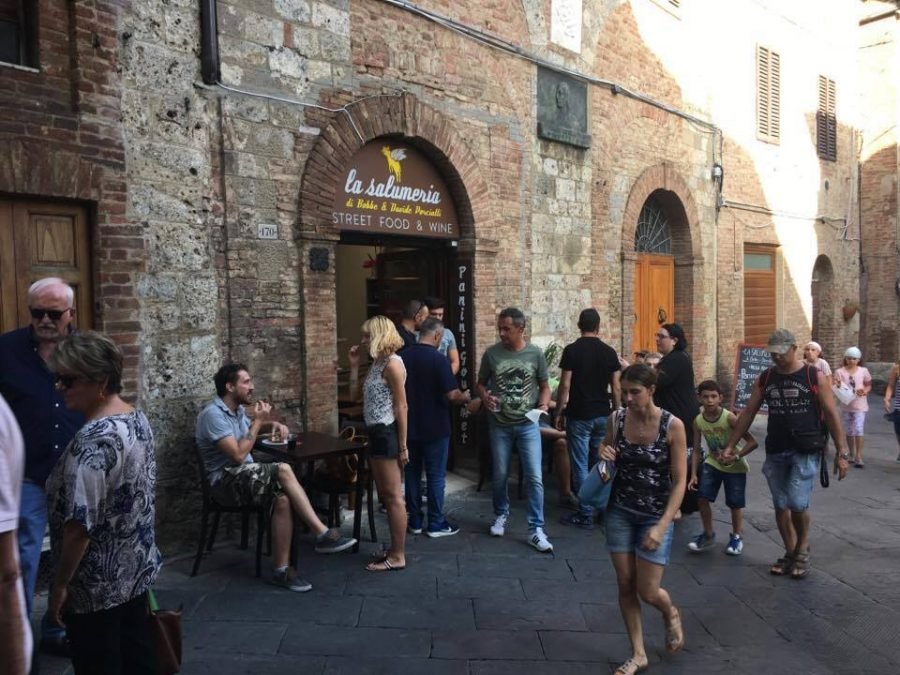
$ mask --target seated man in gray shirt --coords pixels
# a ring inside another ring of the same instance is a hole
[[[349,549],[357,543],[355,539],[343,537],[338,529],[328,529],[317,516],[290,465],[283,463],[255,463],[250,453],[259,433],[266,427],[285,433],[286,427],[271,419],[271,405],[264,401],[253,402],[253,382],[245,366],[241,364],[228,364],[219,369],[214,378],[218,396],[198,415],[195,433],[196,444],[202,453],[213,499],[224,506],[253,505],[268,505],[271,509],[273,574],[272,583],[293,591],[304,592],[312,588],[311,584],[289,573],[288,566],[294,514],[316,534],[316,553],[335,553]],[[253,420],[246,414],[244,407],[253,405]]]

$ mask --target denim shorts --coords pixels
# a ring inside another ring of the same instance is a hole
[[[720,488],[724,483],[724,489],[726,505],[732,509],[741,509],[745,507],[746,473],[736,473],[724,472],[704,462],[701,466],[697,495],[713,504],[716,499]]]
[[[610,506],[605,516],[607,548],[610,553],[632,553],[643,560],[663,566],[668,564],[674,532],[674,523],[670,523],[663,536],[663,540],[657,550],[651,551],[644,549],[641,545],[648,530],[658,523],[659,517],[637,513],[633,511],[614,506]]]
[[[795,512],[802,512],[807,510],[812,489],[819,470],[819,453],[801,453],[790,450],[784,452],[767,454],[762,471],[767,479],[775,510],[788,510]]]
[[[367,427],[368,443],[367,449],[369,457],[381,459],[398,459],[400,452],[396,421],[388,425],[382,424],[377,424]]]

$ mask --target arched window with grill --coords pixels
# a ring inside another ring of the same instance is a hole
[[[647,200],[641,210],[635,234],[635,251],[639,253],[672,254],[672,238],[667,216],[664,209],[652,195]]]

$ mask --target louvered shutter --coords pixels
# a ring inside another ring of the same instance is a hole
[[[818,105],[816,117],[817,143],[817,151],[819,158],[836,162],[837,156],[836,86],[834,81],[819,75],[818,82]]]
[[[780,143],[780,55],[765,47],[757,46],[757,136],[762,140],[774,143]]]

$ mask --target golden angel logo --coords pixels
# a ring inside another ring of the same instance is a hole
[[[391,150],[390,146],[383,146],[381,152],[384,156],[387,162],[389,171],[394,177],[397,183],[402,183],[402,167],[400,162],[406,158],[405,150],[401,149],[397,149]]]

